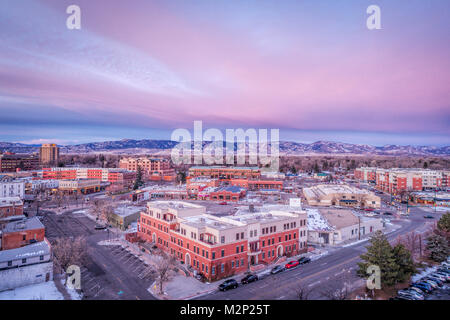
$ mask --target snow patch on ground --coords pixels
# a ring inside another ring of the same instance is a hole
[[[42,283],[28,286],[27,286],[1,292],[0,293],[0,300],[64,300],[63,296],[58,290],[55,285],[56,284],[52,281]]]

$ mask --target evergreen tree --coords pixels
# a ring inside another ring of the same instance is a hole
[[[142,171],[140,166],[138,166],[137,169],[136,178],[135,183],[133,187],[133,190],[137,190],[141,186],[144,184],[142,180]]]
[[[448,212],[441,216],[441,217],[437,224],[438,229],[444,232],[450,232],[450,212]]]
[[[403,244],[397,244],[393,249],[395,260],[396,258],[396,263],[399,267],[399,272],[397,280],[399,282],[403,282],[407,280],[411,277],[411,275],[415,273],[416,269],[415,271],[414,263],[411,256],[411,252],[406,249]]]
[[[313,169],[315,173],[319,173],[320,171],[319,167],[316,161],[314,164],[314,165]]]
[[[428,250],[430,259],[437,262],[441,262],[447,259],[447,258],[450,253],[448,242],[446,238],[438,234],[434,234],[427,238],[427,244],[426,249]]]
[[[381,286],[392,286],[398,282],[399,272],[400,272],[393,249],[385,236],[381,231],[377,231],[370,240],[370,246],[367,247],[367,252],[359,257],[364,261],[358,263],[359,269],[356,273],[361,277],[366,278],[368,277],[367,270],[370,265],[375,265],[379,267],[381,272]]]
[[[425,161],[423,164],[423,168],[426,169],[428,168],[428,163]]]

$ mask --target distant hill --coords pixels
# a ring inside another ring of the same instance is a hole
[[[446,156],[450,155],[450,146],[439,147],[433,146],[414,146],[386,145],[381,147],[326,141],[318,141],[310,144],[304,143],[280,141],[280,154],[288,155],[323,154],[348,154],[359,155],[370,154],[381,155],[404,156],[408,155],[415,156]],[[140,140],[124,139],[116,141],[95,142],[75,145],[64,145],[60,146],[61,153],[97,153],[99,152],[121,154],[137,154],[142,153],[167,154],[179,143],[169,140],[154,140],[146,139]],[[18,153],[27,153],[38,152],[39,145],[31,144],[31,145],[19,143],[0,142],[0,152],[8,151]],[[204,141],[203,146],[209,143]]]

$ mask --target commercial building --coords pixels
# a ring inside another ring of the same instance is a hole
[[[372,208],[380,208],[381,204],[380,197],[369,191],[345,185],[337,185],[325,184],[323,185],[319,185],[303,189],[303,193],[309,205],[314,206],[338,206],[349,207]]]
[[[240,187],[234,186],[227,186],[223,187],[213,188],[215,189],[209,193],[209,200],[218,201],[229,201],[236,202],[245,197],[246,191],[245,189]]]
[[[97,192],[101,191],[101,185],[99,180],[91,179],[75,179],[71,180],[60,180],[59,183],[58,190],[63,193],[72,194],[88,194]]]
[[[16,288],[53,280],[53,263],[51,257],[51,247],[49,242],[45,239],[44,240],[33,244],[8,250],[0,251],[0,291],[8,290]]]
[[[52,164],[55,165],[58,163],[59,159],[59,147],[55,144],[42,144],[39,150],[39,155],[40,163],[44,165]]]
[[[344,209],[323,209],[307,208],[308,218],[308,243],[333,245],[350,240],[358,240],[369,234],[383,229],[383,223],[381,218],[371,218],[358,216],[350,210]]]
[[[44,241],[45,233],[45,227],[37,217],[33,218],[11,222],[4,225],[3,229],[1,232],[1,250],[7,250],[21,247],[38,242]]]
[[[145,210],[145,208],[136,206],[128,205],[122,205],[113,209],[113,213],[109,218],[109,222],[112,226],[120,229],[124,231],[134,222],[138,221],[141,211]]]
[[[285,207],[268,208],[257,211],[252,208],[248,211],[242,210],[233,216],[221,217],[205,214],[205,207],[181,201],[157,201],[148,203],[146,212],[142,212],[138,224],[138,235],[140,239],[153,243],[176,257],[190,268],[203,275],[210,280],[220,279],[230,275],[248,270],[251,265],[274,262],[279,256],[296,254],[307,251],[306,231],[306,213],[298,208]]]
[[[126,186],[131,186],[134,182],[136,178],[136,172],[130,171],[125,169],[113,168],[59,168],[55,167],[53,168],[44,168],[40,173],[40,177],[45,180],[54,180],[93,179],[98,180],[102,182],[108,182],[112,184],[120,184]]]
[[[10,176],[4,175],[0,175],[0,198],[11,197],[18,197],[22,199],[24,198],[25,190],[25,183],[23,180],[15,179]]]
[[[231,179],[227,182],[231,185],[235,186],[239,186],[243,188],[245,188],[251,191],[266,190],[282,190],[283,188],[283,181],[277,180],[272,180],[266,179],[268,180],[256,179]]]
[[[214,179],[228,180],[231,179],[259,179],[261,176],[261,170],[257,167],[238,167],[216,166],[194,166],[189,169],[189,177],[208,177]]]
[[[446,192],[412,192],[410,195],[408,200],[413,204],[420,205],[432,205],[450,207],[450,193]]]
[[[24,171],[35,170],[39,168],[39,157],[35,154],[23,154],[5,153],[0,155],[0,172],[9,172]]]

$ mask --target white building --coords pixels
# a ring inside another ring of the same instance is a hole
[[[17,180],[9,176],[5,175],[0,175],[0,198],[9,197],[18,197],[21,199],[23,199],[25,192],[25,182],[21,180]]]
[[[53,263],[51,259],[51,249],[50,245],[47,241],[43,241],[37,243],[14,249],[0,251],[0,291],[7,290],[53,280]]]

